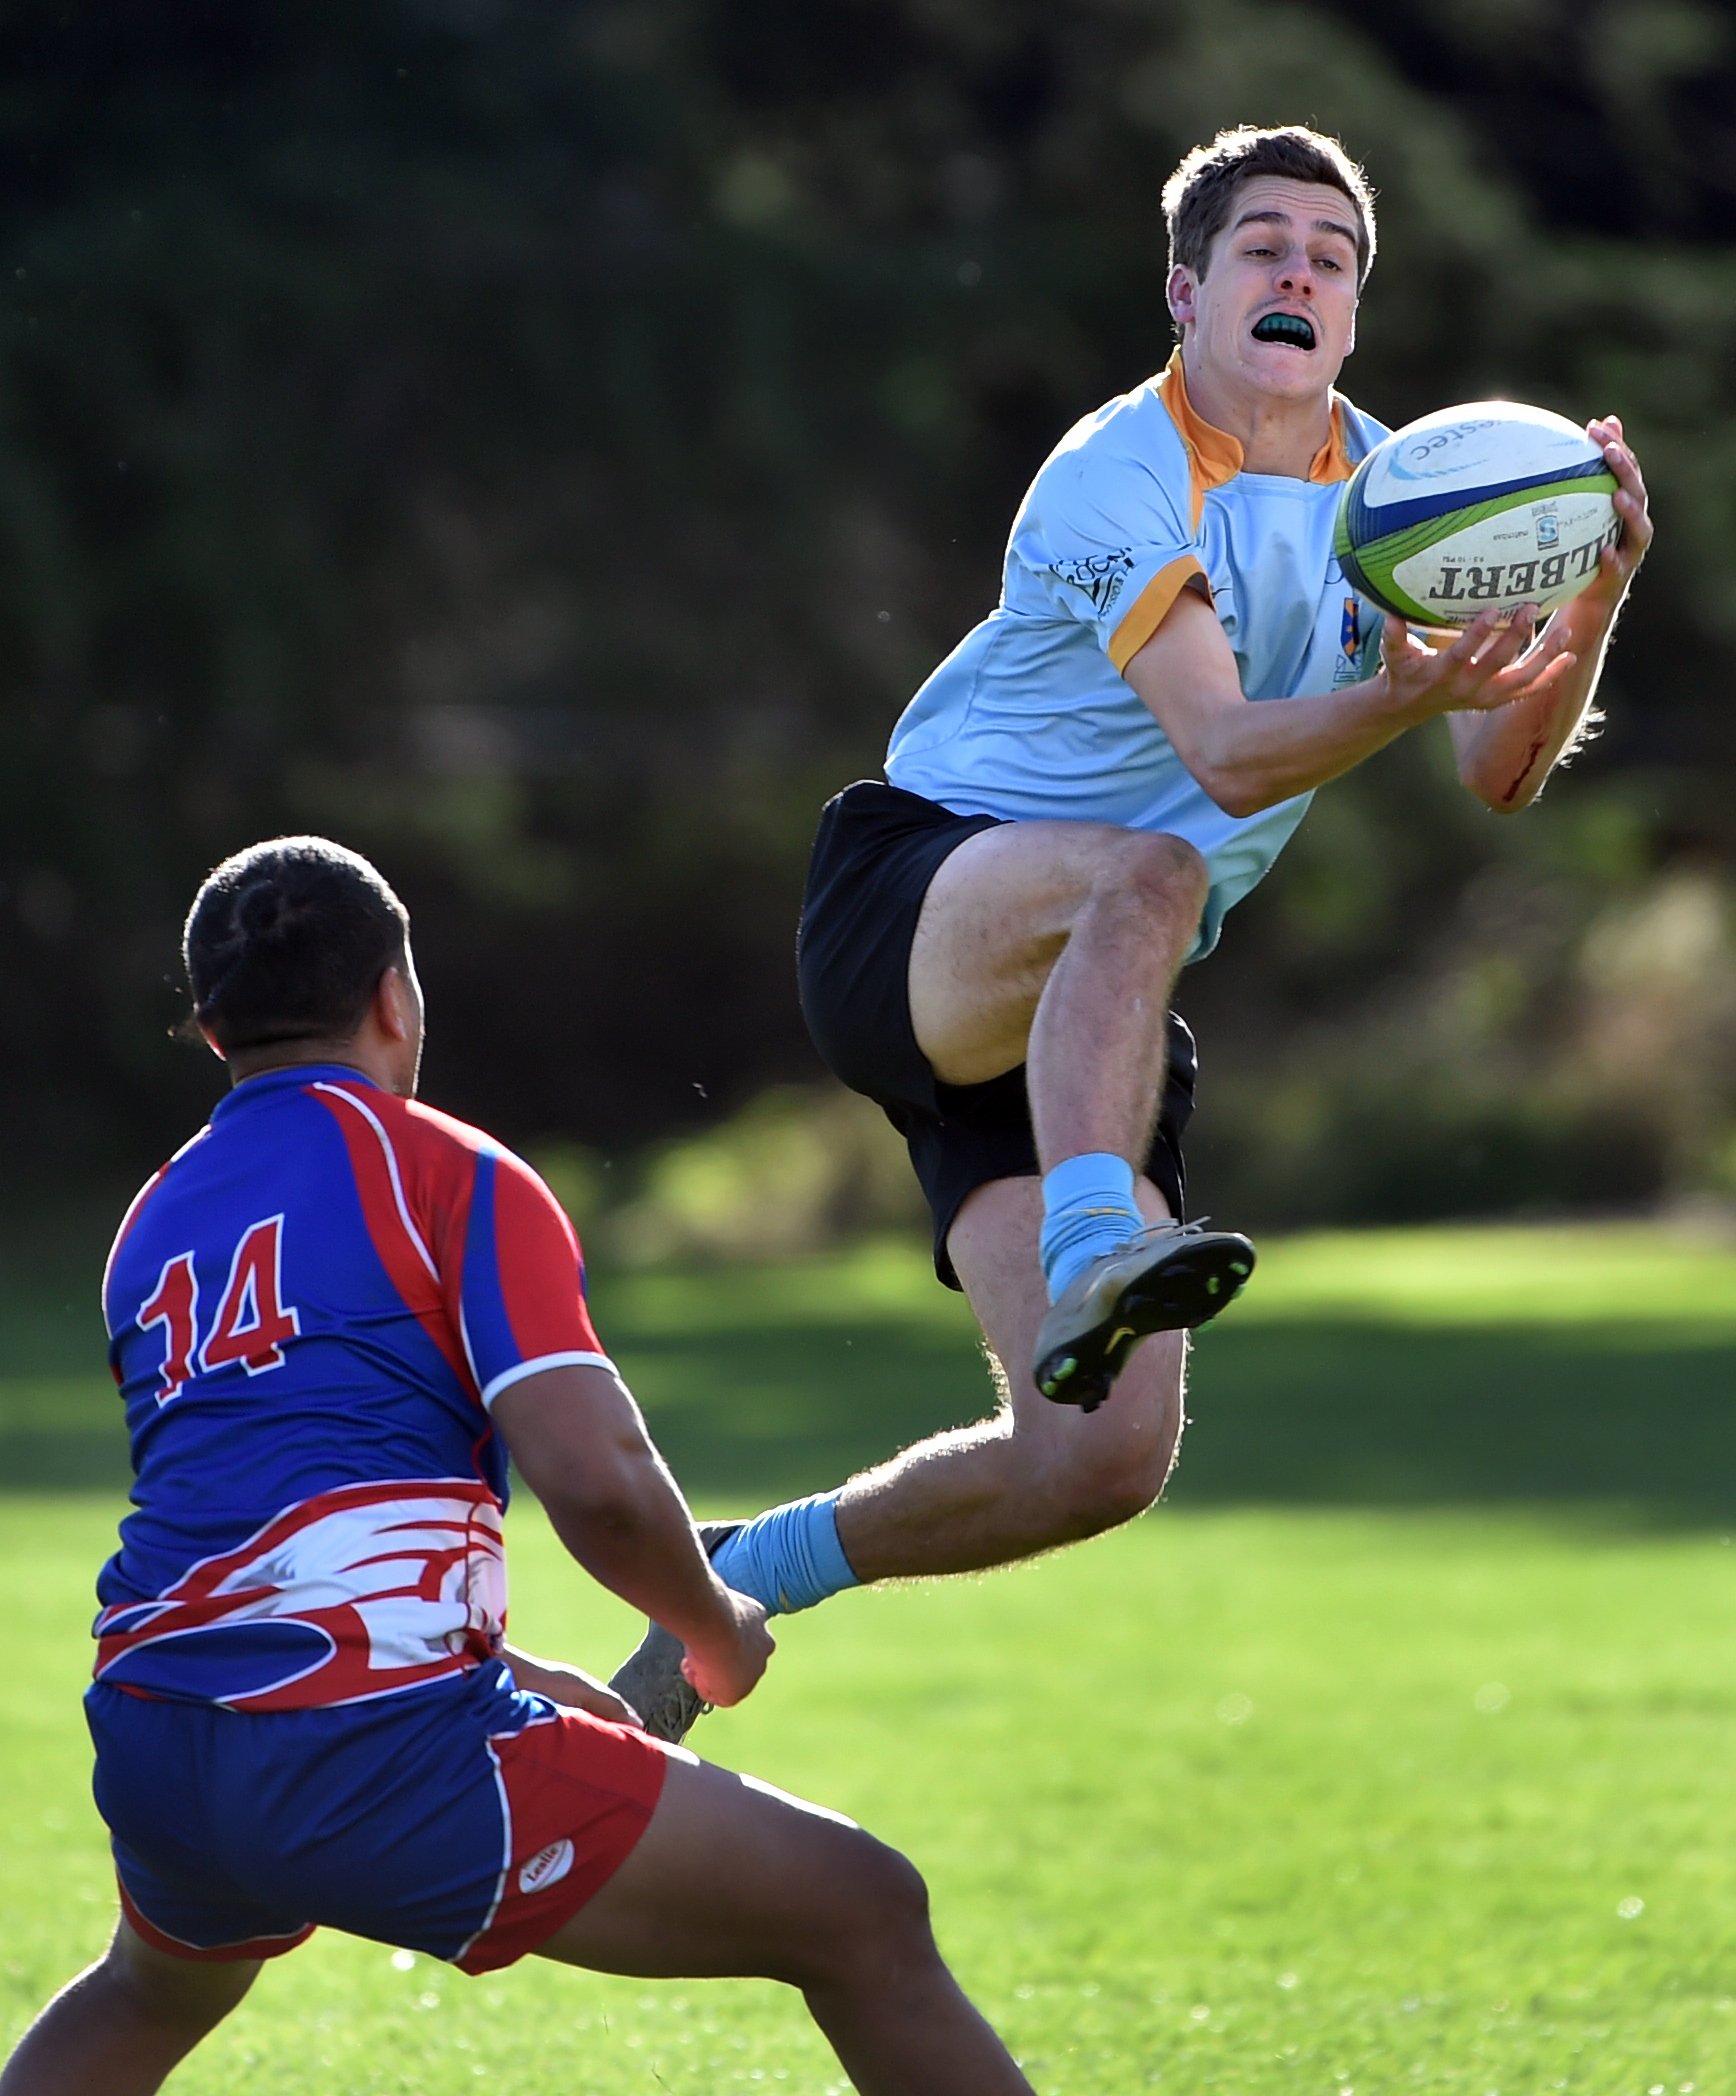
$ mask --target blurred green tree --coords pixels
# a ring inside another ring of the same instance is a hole
[[[889,722],[920,675],[992,601],[1001,536],[1028,475],[1066,425],[1167,355],[1158,187],[1182,149],[1223,122],[1311,119],[1343,134],[1382,188],[1382,238],[1352,390],[1389,421],[1490,391],[1629,418],[1665,527],[1613,660],[1606,738],[1523,824],[1480,818],[1442,783],[1437,752],[1402,747],[1324,797],[1300,844],[1187,994],[1244,1115],[1220,1160],[1285,1213],[1398,1198],[1318,1172],[1332,1129],[1390,1142],[1343,1107],[1368,1060],[1411,1070],[1448,1154],[1472,1123],[1545,1129],[1505,1178],[1405,1166],[1402,1207],[1585,1191],[1566,1163],[1610,1100],[1588,1076],[1559,1092],[1584,952],[1663,881],[1730,862],[1736,434],[1724,397],[1736,352],[1736,48],[1719,7],[1454,0],[1424,17],[1328,0],[1084,0],[1060,13],[1021,0],[597,1],[566,11],[480,0],[66,8],[22,0],[0,22],[0,625],[11,737],[0,779],[0,1056],[14,1169],[104,1174],[148,1165],[209,1097],[208,1073],[164,1049],[178,917],[205,867],[256,834],[318,827],[377,855],[415,909],[435,1005],[431,1079],[442,1098],[526,1141],[561,1136],[610,1154],[711,1122],[766,1084],[811,1076],[788,960],[807,836],[823,795],[877,763]],[[1239,1045],[1287,1029],[1293,1120],[1282,1140]],[[1681,1135],[1656,1131],[1617,1177],[1628,1194],[1684,1181]],[[1736,1116],[1714,1070],[1699,1093],[1713,1133]],[[1482,1016],[1454,1040],[1460,990]]]

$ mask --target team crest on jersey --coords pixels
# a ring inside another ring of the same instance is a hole
[[[1354,594],[1343,597],[1339,642],[1339,656],[1333,679],[1335,687],[1357,682],[1360,671],[1360,655],[1363,642],[1362,612],[1360,601]]]
[[[1087,596],[1098,615],[1106,614],[1115,602],[1134,563],[1132,549],[1124,548],[1111,553],[1053,562],[1053,572],[1063,581],[1080,590]]]

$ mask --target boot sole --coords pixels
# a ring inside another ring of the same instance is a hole
[[[1228,1307],[1251,1274],[1256,1256],[1245,1240],[1182,1240],[1149,1268],[1129,1279],[1108,1311],[1093,1324],[1051,1345],[1038,1359],[1033,1373],[1037,1389],[1048,1399],[1090,1412],[1100,1405],[1140,1341],[1160,1331],[1199,1328]]]

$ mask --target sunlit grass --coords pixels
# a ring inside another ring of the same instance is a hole
[[[1686,1222],[1668,1227],[1621,1224],[1320,1234],[1278,1243],[1238,1313],[1257,1321],[1344,1316],[1415,1326],[1609,1326],[1663,1345],[1687,1344],[1702,1333],[1728,1334],[1736,1322],[1736,1245],[1727,1234]]]
[[[1247,1303],[1199,1348],[1189,1448],[1167,1507],[1130,1530],[1032,1567],[986,1579],[849,1596],[782,1627],[782,1649],[760,1694],[695,1735],[704,1750],[853,1813],[914,1854],[929,1876],[942,1944],[1045,2092],[1113,2096],[1137,2089],[1611,2096],[1736,2086],[1736,1693],[1728,1663],[1736,1568],[1728,1521],[1736,1358],[1736,1259],[1646,1232],[1312,1240],[1274,1248]],[[209,2096],[255,2086],[302,2096],[506,2087],[539,2095],[838,2086],[797,2005],[770,1987],[617,1983],[529,1964],[477,1984],[377,1947],[323,1936],[277,1969],[173,2086]],[[811,1267],[597,1284],[599,1319],[670,1439],[722,1458],[689,1466],[698,1497],[734,1510],[796,1468],[812,1481],[983,1392],[967,1328],[907,1247]],[[112,1534],[113,1496],[46,1491],[0,1500],[0,1577],[18,1601],[0,1703],[0,2033],[102,1942],[112,1902],[78,1714],[92,1573]],[[607,1669],[636,1626],[564,1561],[533,1507],[514,1511],[515,1634]],[[732,1408],[762,1405],[744,1442]],[[1658,1346],[1684,1320],[1692,1344]]]

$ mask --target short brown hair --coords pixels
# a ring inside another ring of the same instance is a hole
[[[1374,257],[1376,241],[1372,191],[1361,169],[1336,139],[1301,126],[1266,129],[1244,126],[1220,132],[1212,141],[1189,152],[1163,187],[1162,200],[1169,232],[1171,269],[1179,264],[1203,279],[1213,243],[1229,222],[1233,195],[1244,182],[1259,176],[1279,176],[1334,187],[1346,196],[1357,216],[1358,283],[1365,281]]]

